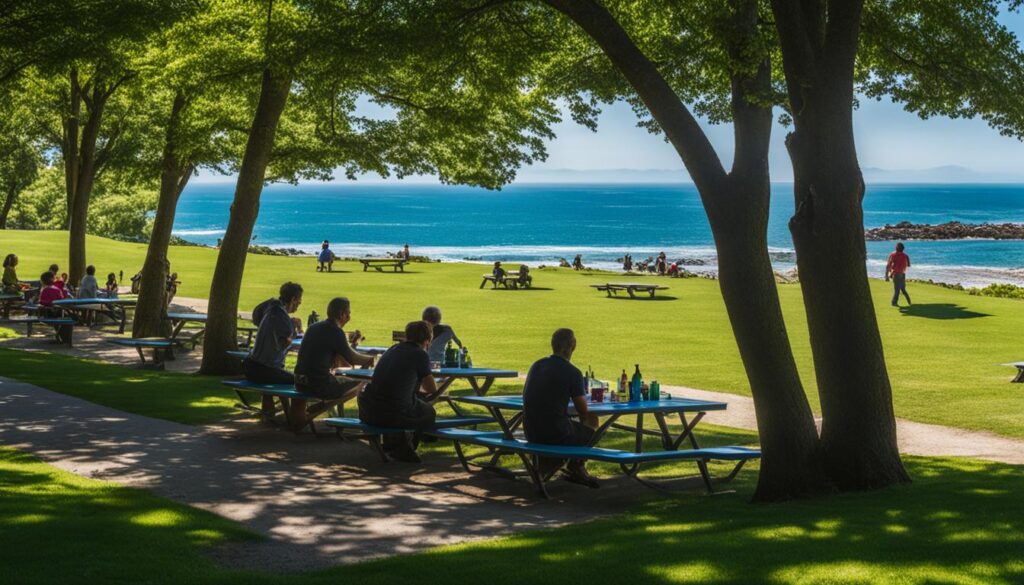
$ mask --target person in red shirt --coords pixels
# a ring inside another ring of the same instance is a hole
[[[894,284],[894,292],[892,300],[892,306],[898,306],[899,297],[901,292],[906,299],[908,306],[912,303],[906,288],[906,269],[912,265],[909,256],[904,252],[905,246],[901,241],[896,244],[896,250],[889,256],[886,268],[885,279],[887,282],[891,278]]]
[[[56,284],[53,272],[46,272],[41,275],[40,279],[42,286],[38,300],[38,304],[44,307],[52,307],[54,301],[63,299],[68,297],[65,290]]]

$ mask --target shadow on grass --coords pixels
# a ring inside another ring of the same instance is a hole
[[[658,295],[653,298],[647,295],[638,295],[635,297],[623,296],[614,296],[606,297],[612,300],[641,301],[667,301],[678,300],[678,297],[665,295]]]
[[[364,584],[385,583],[399,575],[418,575],[419,583],[443,583],[453,574],[466,582],[494,582],[494,575],[514,576],[521,583],[558,583],[569,569],[583,582],[675,584],[685,582],[719,582],[724,583],[891,582],[897,574],[901,582],[916,583],[974,582],[1011,583],[1023,580],[1024,508],[1018,493],[1024,488],[1024,471],[1019,467],[962,460],[912,459],[908,462],[916,483],[881,491],[770,505],[751,505],[738,496],[707,497],[694,495],[648,502],[632,514],[552,531],[536,532],[492,543],[443,549],[431,554],[400,557],[309,575],[311,583],[343,578]]]
[[[518,292],[537,291],[551,291],[555,289],[547,287],[539,287],[517,288],[512,288],[498,287],[496,288],[492,288],[487,290],[502,291]]]
[[[158,371],[108,364],[48,353],[0,349],[0,375],[124,411],[189,424],[200,424],[217,422],[235,413],[233,393],[219,383],[219,378],[204,376]]]
[[[950,303],[932,303],[930,304],[917,304],[899,308],[901,314],[905,316],[943,320],[964,319],[971,319],[992,316],[988,314],[972,311],[962,306]]]
[[[335,269],[330,271],[316,271],[315,274],[350,274],[354,271],[348,270],[343,270]]]

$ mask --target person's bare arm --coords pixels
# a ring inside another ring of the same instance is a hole
[[[576,411],[582,423],[588,427],[596,430],[599,424],[597,415],[589,412],[587,400],[585,395],[581,396],[577,396],[572,399]]]
[[[462,348],[463,344],[456,334],[455,334],[453,330],[452,335],[452,341],[454,341],[458,347]]]
[[[423,378],[420,389],[420,393],[425,396],[431,396],[437,393],[437,387],[435,379],[431,376],[427,376]]]

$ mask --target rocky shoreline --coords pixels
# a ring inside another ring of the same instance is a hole
[[[926,224],[915,224],[905,221],[895,224],[888,224],[883,227],[868,229],[865,233],[866,239],[870,241],[909,240],[949,240],[972,239],[1016,240],[1024,240],[1024,224],[1010,223],[995,224],[989,223],[971,224],[954,221],[936,225]]]

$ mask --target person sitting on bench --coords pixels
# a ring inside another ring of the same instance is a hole
[[[443,363],[445,356],[445,350],[449,342],[454,342],[459,348],[463,347],[462,341],[458,338],[451,326],[441,323],[442,317],[441,310],[435,306],[427,306],[422,313],[422,320],[428,323],[432,329],[432,340],[427,351],[431,362],[438,362]]]
[[[43,309],[39,314],[40,317],[47,318],[61,317],[61,310],[53,308],[53,302],[67,298],[68,296],[64,289],[56,286],[54,282],[54,274],[50,272],[41,273],[40,280],[42,288],[39,294],[38,303]],[[72,325],[62,325],[57,326],[57,338],[62,343],[71,344]]]
[[[551,341],[553,355],[535,362],[528,372],[523,391],[523,423],[526,439],[531,443],[588,446],[597,427],[597,417],[589,412],[584,389],[584,377],[580,370],[571,364],[571,359],[576,347],[576,339],[573,330],[563,328],[554,332]],[[588,474],[583,460],[569,460],[566,480],[593,488],[599,487],[597,480]],[[542,462],[542,474],[545,467],[550,471],[556,466],[561,466],[562,460],[548,459]],[[567,405],[571,400],[582,423],[574,421],[569,417]]]
[[[419,430],[430,428],[434,423],[437,414],[432,406],[420,397],[436,394],[437,388],[431,373],[430,361],[427,351],[431,341],[431,324],[425,321],[412,321],[405,328],[406,341],[393,346],[382,356],[375,369],[371,381],[358,398],[360,419],[363,423],[385,427]],[[419,463],[421,459],[414,453],[420,437],[414,436],[411,443],[404,434],[390,434],[385,436],[384,449],[392,458],[401,461]]]
[[[500,283],[505,278],[506,272],[502,265],[501,261],[495,261],[492,270],[492,274],[496,281]]]
[[[253,347],[242,363],[243,372],[247,381],[263,384],[294,384],[294,376],[284,368],[285,357],[296,334],[295,324],[290,315],[297,311],[302,301],[303,289],[298,283],[286,282],[280,288],[278,298],[265,301],[257,306],[253,311],[253,321],[258,327]],[[273,396],[263,395],[262,410],[265,416],[272,417],[274,413]]]
[[[5,258],[3,263],[2,292],[10,294],[18,294],[22,293],[25,287],[22,286],[17,276],[16,269],[19,261],[17,255],[13,254],[9,254]]]
[[[104,296],[110,299],[114,299],[118,298],[118,283],[116,274],[112,272],[108,274],[107,280],[104,289]]]
[[[92,264],[86,267],[86,275],[81,278],[78,290],[78,298],[86,299],[97,298],[99,295],[99,286],[95,274],[97,269]]]
[[[342,398],[357,382],[340,382],[333,373],[333,369],[342,365],[363,366],[372,364],[375,357],[353,350],[343,328],[351,320],[351,306],[348,298],[338,297],[331,300],[328,305],[326,318],[310,326],[306,332],[299,350],[295,370],[296,390],[316,396],[326,402],[320,407],[309,410],[306,416],[313,418],[329,408],[328,402]],[[304,401],[294,399],[292,404],[299,403],[304,407]],[[290,417],[295,422],[302,417]]]
[[[530,274],[528,266],[524,264],[520,264],[518,271],[518,276],[517,280],[520,287],[528,287],[532,282],[532,277]]]
[[[53,302],[67,298],[67,295],[64,288],[57,285],[55,279],[54,273],[49,271],[41,274],[40,278],[41,286],[38,302],[40,306],[48,308],[47,315],[56,317],[57,313],[52,312]]]

